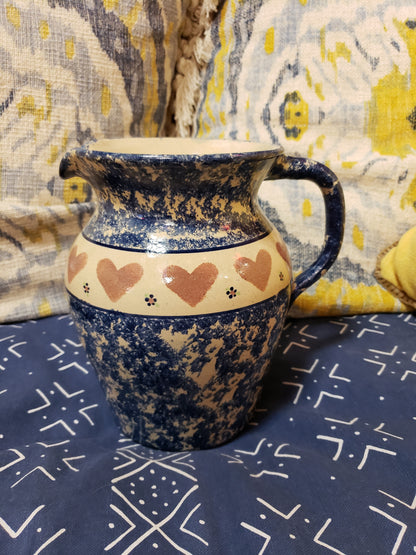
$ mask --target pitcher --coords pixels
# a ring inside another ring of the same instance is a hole
[[[335,175],[325,166],[311,160],[286,156],[280,146],[239,141],[185,139],[131,139],[98,140],[67,153],[61,162],[60,174],[63,178],[82,177],[94,187],[98,203],[95,213],[70,250],[66,282],[72,314],[88,356],[125,435],[144,445],[166,450],[183,450],[213,447],[229,440],[245,427],[255,406],[264,376],[279,338],[288,309],[298,295],[320,277],[333,263],[340,249],[343,234],[344,210],[342,191]],[[264,179],[311,179],[321,188],[326,209],[326,229],[323,249],[316,262],[293,280],[288,252],[279,233],[262,213],[257,201],[257,192]]]

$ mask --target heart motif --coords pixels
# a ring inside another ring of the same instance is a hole
[[[143,274],[143,269],[141,265],[137,263],[130,263],[118,269],[110,259],[106,258],[99,261],[97,265],[97,276],[106,293],[112,302],[116,302],[136,284],[141,278]]]
[[[216,279],[218,274],[218,269],[214,264],[206,262],[201,264],[190,273],[186,270],[179,266],[173,265],[168,266],[163,272],[162,278],[167,287],[175,293],[184,301],[192,307],[194,307],[204,299],[208,291],[212,286]]]
[[[240,257],[235,261],[234,266],[238,274],[245,280],[251,283],[263,292],[265,290],[270,276],[272,263],[271,254],[262,248],[258,253],[255,261],[245,257]]]
[[[77,255],[77,246],[74,246],[71,250],[69,254],[67,271],[68,275],[68,279],[69,283],[73,280],[76,275],[85,267],[87,263],[88,257],[87,253],[84,252]]]
[[[276,242],[276,248],[278,252],[283,259],[287,264],[290,268],[291,264],[290,257],[287,247],[284,243]]]

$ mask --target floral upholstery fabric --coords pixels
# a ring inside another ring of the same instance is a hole
[[[326,276],[300,297],[294,305],[293,315],[347,314],[364,312],[403,310],[403,305],[382,287],[374,277],[377,255],[415,224],[416,178],[416,6],[408,0],[332,1],[287,0],[280,2],[269,0],[240,1],[226,0],[218,12],[211,29],[213,49],[205,71],[201,97],[195,116],[194,135],[207,138],[228,137],[281,143],[288,154],[311,157],[328,165],[339,176],[345,192],[347,216],[344,244],[337,262]],[[266,182],[260,191],[267,213],[282,231],[292,255],[295,271],[299,271],[316,258],[323,241],[323,204],[319,191],[308,182]]]
[[[176,58],[177,36],[186,7],[187,1],[77,0],[5,0],[0,2],[0,257],[4,265],[0,277],[0,321],[7,321],[58,313],[67,309],[63,288],[63,273],[70,244],[93,210],[89,185],[77,178],[64,183],[58,176],[58,162],[67,149],[97,138],[130,135],[153,136],[161,134],[164,128]]]

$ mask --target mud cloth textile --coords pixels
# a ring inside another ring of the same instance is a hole
[[[237,439],[221,447],[207,451],[176,453],[154,451],[133,443],[120,434],[68,316],[57,316],[0,327],[0,554],[6,554],[172,554],[323,554],[410,554],[416,550],[416,376],[415,315],[390,313],[337,318],[305,319],[288,322],[252,421]]]

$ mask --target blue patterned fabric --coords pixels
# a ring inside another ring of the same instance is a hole
[[[133,553],[250,554],[408,554],[416,551],[416,398],[416,317],[410,314],[380,314],[288,321],[252,423],[236,440],[212,450],[178,453],[150,450],[124,438],[118,429],[68,315],[0,327],[0,554],[124,554]]]
[[[0,52],[1,68],[0,91],[0,257],[8,262],[8,271],[0,276],[0,322],[7,322],[68,312],[62,277],[71,244],[93,212],[91,187],[84,179],[76,178],[65,182],[58,177],[59,160],[67,150],[91,140],[105,137],[150,136],[163,135],[177,56],[178,31],[186,21],[187,1],[77,0],[10,0],[0,2]]]
[[[209,33],[213,46],[202,78],[193,134],[205,139],[230,138],[279,143],[288,155],[301,155],[323,162],[335,172],[343,187],[347,209],[345,236],[339,257],[328,273],[295,302],[291,314],[322,316],[405,310],[404,306],[382,288],[374,277],[377,256],[415,225],[416,121],[416,6],[413,0],[390,0],[254,0],[248,1],[222,0]],[[316,255],[322,244],[322,202],[319,194],[304,181],[287,183],[269,183],[262,186],[259,197],[274,207],[285,225],[280,229],[291,253],[294,272],[303,269],[305,259]]]

